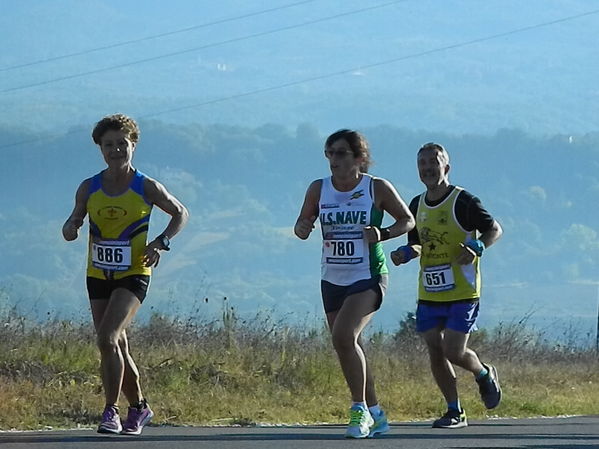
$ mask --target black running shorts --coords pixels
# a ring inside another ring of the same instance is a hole
[[[120,279],[112,280],[104,280],[91,277],[87,277],[87,286],[88,294],[90,299],[110,299],[112,292],[118,288],[123,288],[128,290],[134,294],[139,300],[141,304],[146,296],[150,282],[150,276],[146,275],[132,275]]]

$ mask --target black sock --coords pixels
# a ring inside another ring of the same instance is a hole
[[[145,399],[141,399],[137,404],[131,404],[130,407],[133,408],[137,408],[138,411],[140,411],[146,408],[147,406],[147,402]]]

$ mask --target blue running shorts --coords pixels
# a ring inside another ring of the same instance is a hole
[[[479,312],[479,300],[472,301],[461,301],[442,303],[435,303],[419,301],[416,314],[416,330],[419,332],[424,332],[437,327],[444,329],[451,329],[459,332],[468,333],[477,330],[475,322]]]

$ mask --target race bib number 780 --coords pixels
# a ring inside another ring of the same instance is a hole
[[[355,264],[363,262],[364,247],[363,242],[363,233],[359,231],[352,231],[348,232],[341,231],[328,233],[323,242],[323,247],[326,263],[333,264]]]

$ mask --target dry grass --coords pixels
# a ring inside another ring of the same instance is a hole
[[[239,320],[232,309],[224,307],[221,319],[210,323],[155,316],[146,325],[134,327],[130,333],[134,356],[138,362],[145,391],[156,413],[155,424],[196,424],[221,425],[226,424],[343,422],[347,418],[348,392],[326,330],[275,323],[268,317],[260,316],[244,321]],[[0,429],[36,429],[48,426],[59,427],[94,426],[99,421],[102,405],[102,391],[98,371],[99,361],[91,326],[57,321],[31,326],[22,318],[8,314],[0,331]],[[592,349],[554,345],[527,331],[523,323],[477,333],[471,344],[483,359],[498,365],[505,399],[492,416],[527,416],[598,413],[599,365]],[[377,387],[381,401],[392,420],[431,419],[443,411],[444,403],[430,375],[424,346],[414,331],[412,318],[407,317],[396,332],[371,334],[367,342],[369,359],[377,378]],[[462,401],[471,419],[488,416],[478,397],[478,390],[470,374],[459,371],[459,385]]]

